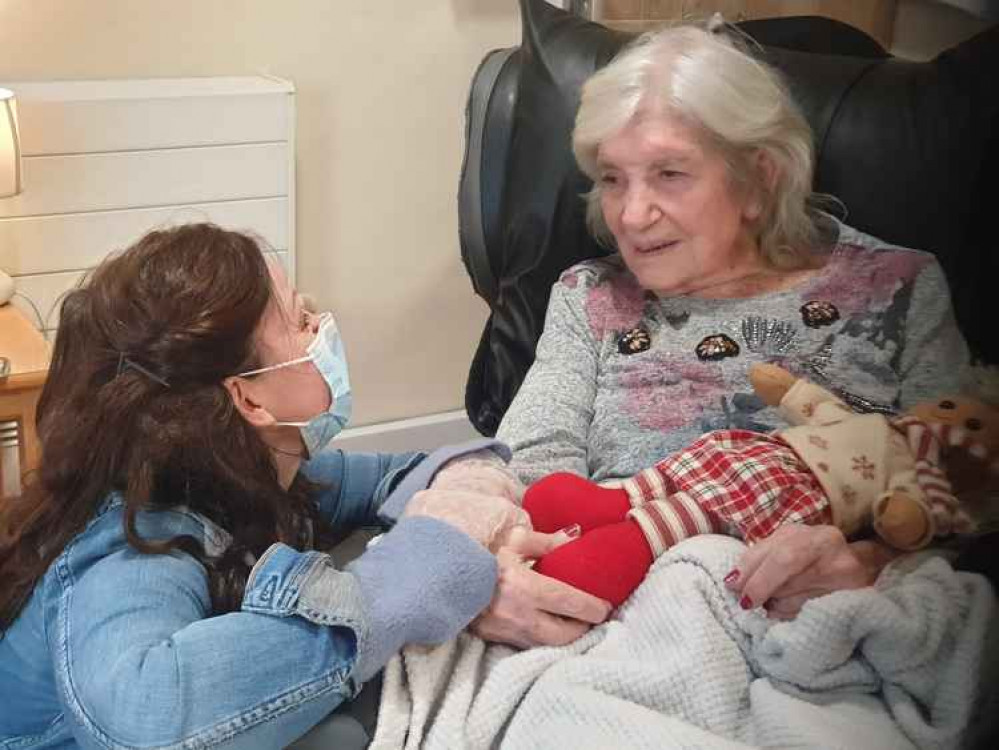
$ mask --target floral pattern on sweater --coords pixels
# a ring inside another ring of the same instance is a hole
[[[955,322],[944,274],[932,254],[893,246],[840,224],[839,238],[822,268],[792,288],[743,299],[713,299],[660,296],[642,289],[617,255],[585,262],[568,269],[553,287],[546,322],[533,365],[497,433],[514,450],[513,468],[528,482],[554,471],[571,471],[600,481],[630,476],[687,445],[711,429],[771,431],[785,425],[777,412],[754,395],[747,376],[753,362],[773,362],[830,390],[858,411],[892,411],[958,388],[969,353]],[[708,339],[727,342],[723,355],[713,359],[698,357],[698,346]],[[640,346],[620,346],[624,336],[640,342]]]

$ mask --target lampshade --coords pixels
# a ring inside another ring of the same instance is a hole
[[[0,198],[16,195],[21,192],[21,164],[18,132],[16,102],[13,92],[0,88]]]

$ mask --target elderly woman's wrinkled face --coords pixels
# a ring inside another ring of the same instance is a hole
[[[627,267],[634,273],[642,287],[667,294],[723,294],[726,284],[757,272],[762,264],[750,226],[759,209],[734,190],[722,155],[704,147],[691,128],[673,118],[648,116],[636,119],[600,145],[597,155],[602,213]]]

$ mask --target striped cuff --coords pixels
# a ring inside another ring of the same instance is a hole
[[[665,485],[663,475],[654,467],[650,467],[623,481],[621,485],[626,492],[633,508],[638,508],[650,502],[667,500],[670,496]]]
[[[654,500],[629,511],[628,516],[637,522],[645,535],[655,558],[660,555],[675,544],[689,537],[718,532],[718,528],[691,497],[683,493],[675,493],[667,500]]]

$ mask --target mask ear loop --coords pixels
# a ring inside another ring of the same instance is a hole
[[[314,361],[312,353],[318,345],[325,326],[332,326],[335,332],[340,333],[334,317],[331,312],[323,312],[320,317],[320,322],[316,335],[308,346],[306,355],[292,360],[236,374],[235,377],[248,377],[308,362]]]

